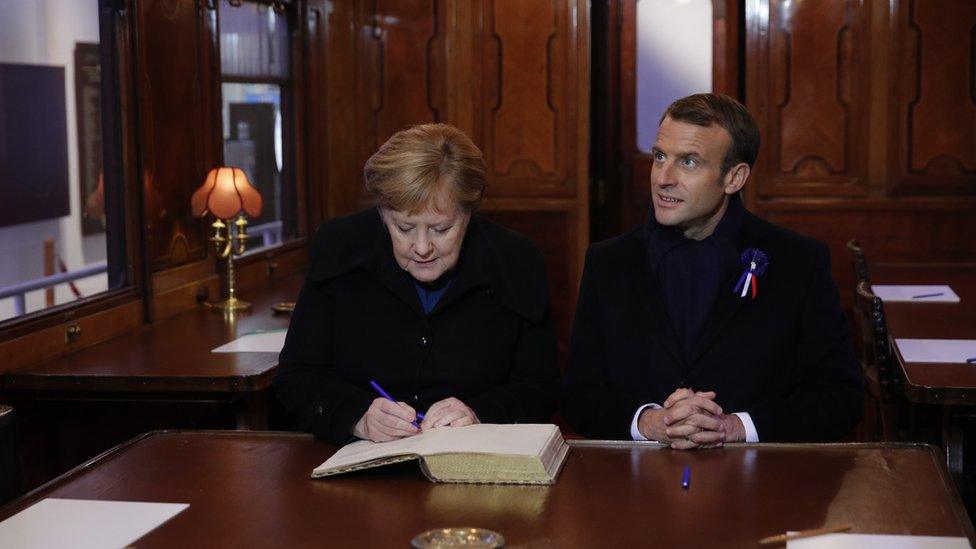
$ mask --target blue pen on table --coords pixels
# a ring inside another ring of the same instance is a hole
[[[681,483],[682,488],[686,490],[690,487],[690,482],[691,472],[690,465],[685,465],[683,473]]]
[[[396,400],[382,388],[379,384],[372,380],[370,382],[371,387],[382,397],[393,402],[396,402]],[[418,411],[416,415],[418,421],[424,421],[424,414]],[[418,422],[416,421],[411,422],[414,426],[419,428]]]
[[[918,299],[943,296],[945,294],[941,292],[936,292],[938,293],[933,293],[916,295],[912,296],[912,299]]]

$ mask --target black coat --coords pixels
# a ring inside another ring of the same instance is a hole
[[[739,252],[755,247],[769,255],[768,271],[758,279],[758,298],[741,298],[732,291],[742,271],[725,281],[689,360],[678,345],[649,261],[645,227],[592,246],[588,249],[573,331],[562,411],[569,423],[582,435],[595,438],[629,439],[632,417],[641,404],[662,402],[678,387],[717,391],[716,401],[726,413],[749,412],[761,441],[832,441],[850,432],[862,412],[863,384],[851,344],[848,322],[841,310],[836,287],[831,277],[829,251],[826,245],[775,226],[745,212],[736,242]]]
[[[558,380],[555,344],[542,255],[527,238],[473,215],[468,227],[454,279],[428,317],[423,311],[410,275],[395,263],[390,236],[374,208],[361,213],[325,222],[314,235],[308,274],[296,304],[274,383],[278,397],[287,409],[304,420],[308,431],[327,441],[338,444],[350,438],[350,430],[377,396],[368,384],[373,379],[396,399],[404,401],[423,413],[436,401],[453,396],[468,404],[482,422],[547,422],[554,410]]]

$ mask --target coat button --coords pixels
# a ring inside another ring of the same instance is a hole
[[[323,415],[324,411],[322,404],[315,407],[315,414],[320,416]]]
[[[492,297],[494,294],[495,293],[493,288],[490,287],[486,289],[485,292],[487,296]]]
[[[428,345],[428,340],[425,336],[421,336],[419,340],[419,343],[421,347],[427,347]]]
[[[419,402],[419,397],[417,394],[413,394],[410,398],[415,403]]]

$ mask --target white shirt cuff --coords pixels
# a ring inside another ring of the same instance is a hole
[[[746,434],[746,438],[745,442],[750,443],[755,443],[759,442],[759,436],[754,424],[749,413],[743,412],[737,412],[732,415],[739,417],[744,427]]]
[[[746,434],[745,442],[750,443],[759,443],[759,437],[753,421],[749,413],[745,412],[737,412],[732,415],[736,415],[742,423]],[[632,440],[639,441],[645,441],[649,440],[638,430],[638,420],[642,412],[647,408],[659,409],[662,407],[655,403],[650,403],[640,406],[633,416],[630,431]]]
[[[653,403],[649,403],[639,407],[633,417],[630,430],[632,440],[637,441],[645,441],[649,440],[638,430],[638,419],[643,410],[647,408],[659,409],[663,406]]]

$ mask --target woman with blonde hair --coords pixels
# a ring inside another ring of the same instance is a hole
[[[554,408],[558,372],[545,272],[541,254],[528,239],[475,215],[485,188],[485,171],[482,153],[462,131],[444,124],[424,124],[396,133],[367,161],[364,171],[366,188],[378,205],[363,212],[324,223],[313,237],[308,275],[294,311],[275,382],[276,393],[286,408],[304,420],[306,429],[327,442],[343,443],[352,436],[377,441],[393,440],[438,427],[462,426],[476,423],[547,422]],[[393,400],[378,395],[371,384],[382,386]]]

